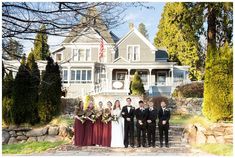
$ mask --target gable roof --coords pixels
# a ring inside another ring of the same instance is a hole
[[[122,38],[118,41],[116,45],[118,46],[119,45],[124,41],[133,33],[134,33],[141,39],[142,39],[143,42],[148,46],[149,46],[149,48],[156,51],[157,50],[155,46],[145,37],[135,28],[132,29]]]
[[[115,63],[120,62],[120,61],[124,63],[130,63],[130,62],[121,56],[117,58],[112,62]]]
[[[73,27],[66,38],[65,39],[62,43],[69,43],[81,33],[85,28],[90,27],[94,29],[107,43],[115,43],[116,40],[117,42],[117,38],[116,34],[114,37],[114,33],[112,33],[109,31],[107,26],[102,19],[100,15],[100,14],[96,8],[92,8],[87,11],[87,14],[91,16],[87,17],[82,17],[80,21],[77,26]],[[89,27],[88,25],[89,23]]]

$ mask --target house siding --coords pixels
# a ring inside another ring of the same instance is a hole
[[[130,61],[133,62],[138,62],[142,63],[147,62],[154,62],[155,60],[155,55],[146,43],[137,35],[133,32],[123,41],[122,41],[118,47],[119,53],[119,57],[121,56],[127,60],[127,46],[130,45],[140,45],[140,61]]]

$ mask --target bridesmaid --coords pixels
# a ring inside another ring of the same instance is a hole
[[[95,120],[94,121],[95,116],[94,112],[93,108],[94,110],[94,106],[92,102],[90,102],[86,111],[85,112],[85,116],[86,122],[85,120],[84,127],[85,133],[84,135],[83,146],[92,146],[93,144],[92,140],[93,132],[93,124]]]
[[[112,104],[109,100],[107,103],[107,106],[104,108],[102,117],[103,127],[102,143],[102,146],[109,147],[111,146],[111,120],[112,120],[111,113],[111,108]]]
[[[103,104],[100,100],[99,105],[96,110],[95,112],[96,116],[96,122],[94,123],[93,130],[93,144],[98,146],[102,145],[102,141],[103,127],[103,122],[101,121],[102,119],[102,108]]]
[[[83,108],[83,101],[80,101],[78,107],[75,108],[75,116],[74,131],[74,145],[78,146],[82,146],[83,145],[84,131],[84,124],[83,124],[85,120],[84,119],[84,113],[85,115]]]

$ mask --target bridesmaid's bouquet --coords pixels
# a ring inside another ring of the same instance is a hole
[[[96,116],[93,111],[87,111],[85,118],[85,119],[89,119],[88,120],[92,121],[93,124],[96,120]]]
[[[80,116],[75,116],[75,118],[76,118],[82,122],[82,125],[85,121],[85,117],[86,118],[83,114],[82,116],[78,117]]]
[[[107,110],[105,110],[104,114],[102,116],[102,120],[101,121],[107,124],[109,122],[112,120],[112,116],[111,116],[109,111]]]

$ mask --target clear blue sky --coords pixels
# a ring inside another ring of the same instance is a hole
[[[157,27],[161,18],[161,14],[162,14],[165,3],[161,2],[153,2],[149,3],[145,3],[149,6],[155,7],[152,9],[140,8],[132,7],[128,8],[125,13],[126,15],[125,19],[127,22],[112,30],[119,38],[123,37],[129,30],[129,22],[135,23],[134,24],[137,29],[139,24],[139,23],[143,22],[145,25],[147,29],[149,35],[149,39],[152,44],[153,42],[153,40],[157,31]],[[63,38],[61,37],[57,37],[49,36],[48,41],[49,46],[50,44],[50,50],[53,51],[63,40]],[[22,43],[25,46],[24,51],[27,55],[28,54],[33,46],[33,42],[31,41],[26,41]]]

